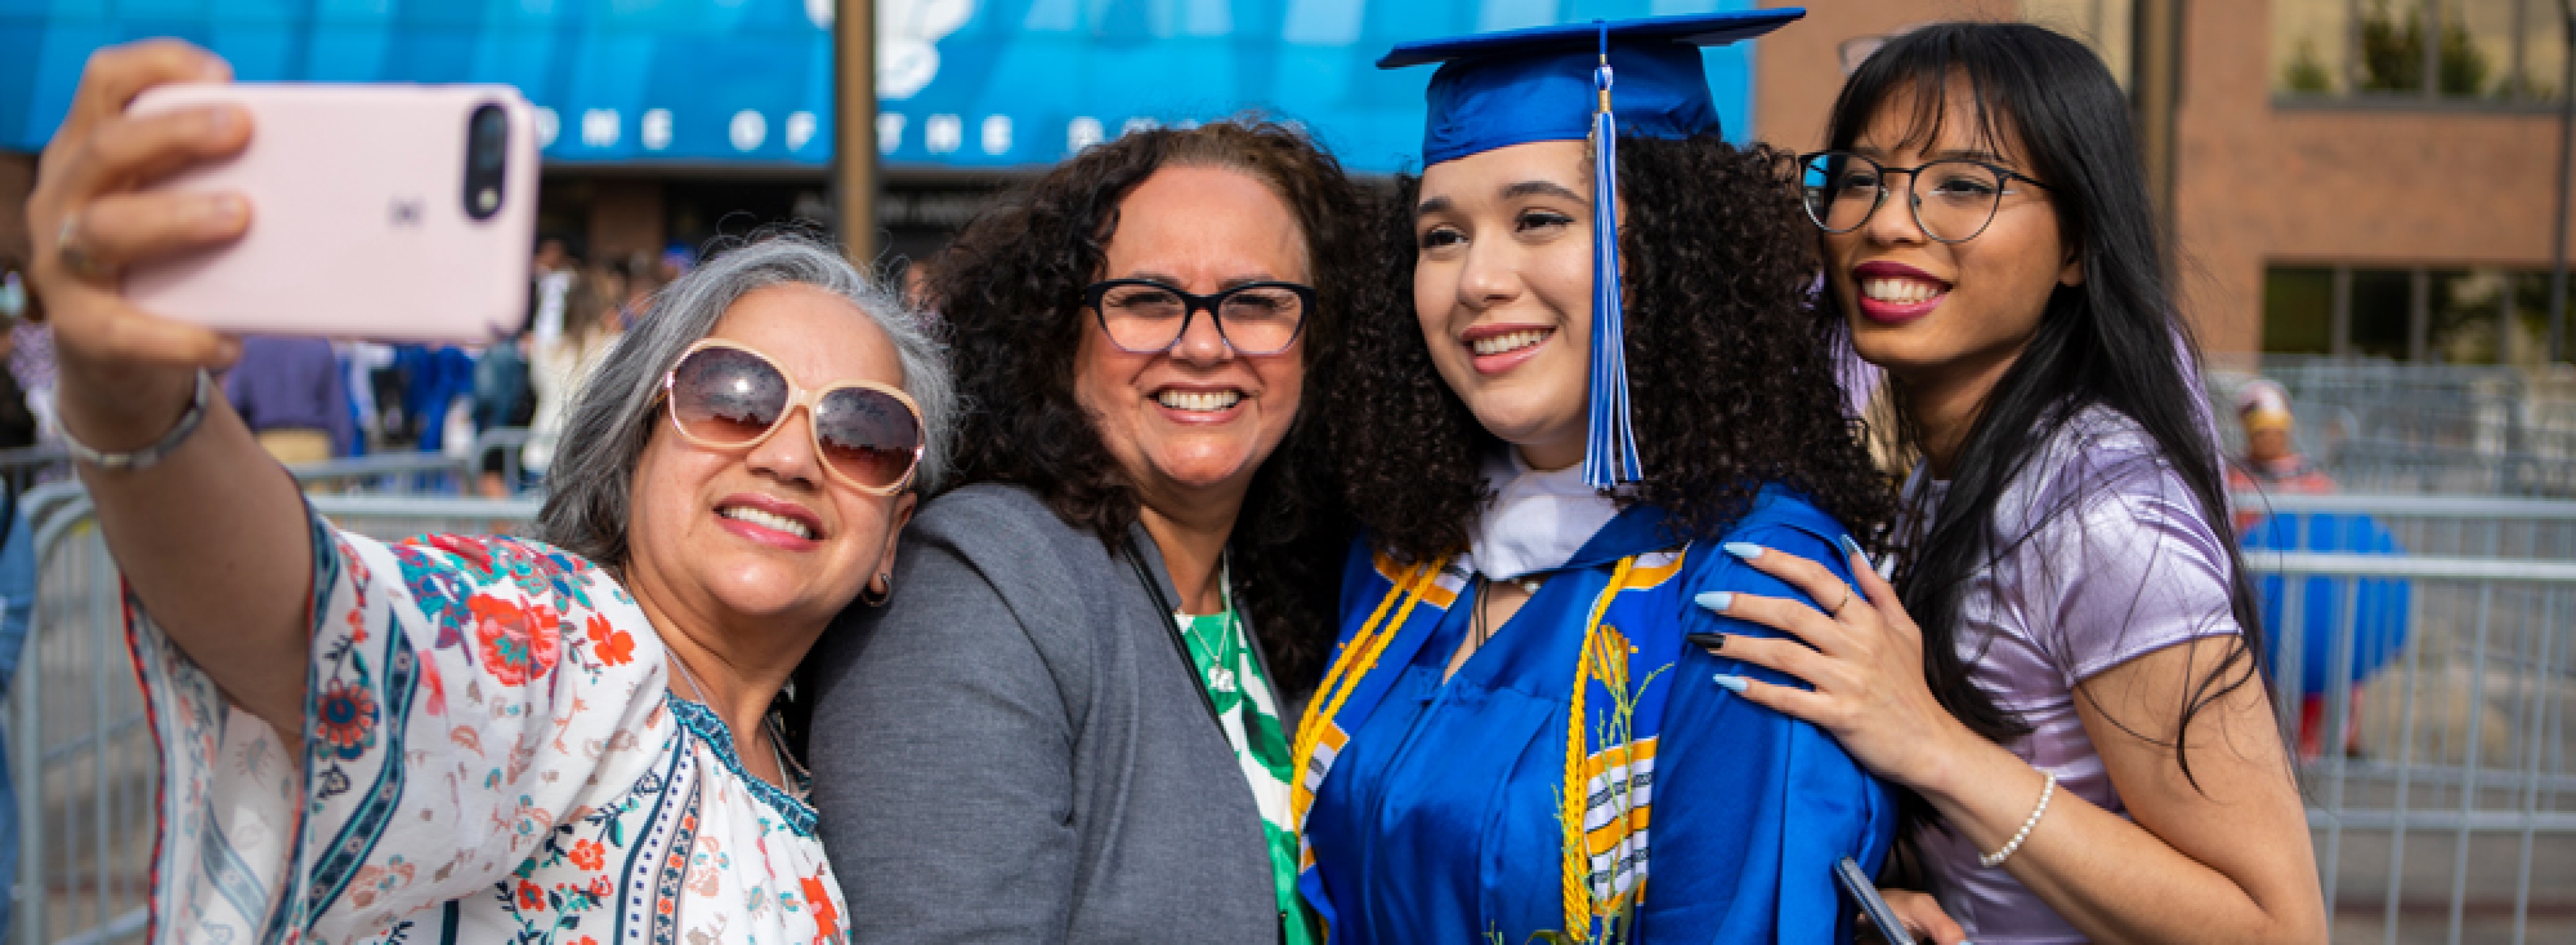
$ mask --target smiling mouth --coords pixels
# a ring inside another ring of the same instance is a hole
[[[1936,281],[1907,277],[1875,277],[1861,280],[1859,287],[1862,295],[1873,301],[1894,305],[1916,305],[1944,295],[1950,287]]]
[[[1544,342],[1552,333],[1552,329],[1526,329],[1474,340],[1470,344],[1473,354],[1480,357],[1504,354],[1530,347]]]
[[[720,516],[744,522],[807,540],[815,540],[815,530],[804,523],[791,518],[744,506],[725,506],[716,511]]]
[[[1243,399],[1243,393],[1234,390],[1216,391],[1198,391],[1164,390],[1155,395],[1155,401],[1166,408],[1188,412],[1214,413],[1232,408]]]

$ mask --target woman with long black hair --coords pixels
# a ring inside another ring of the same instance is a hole
[[[2106,68],[2076,41],[2021,24],[1940,24],[1892,40],[1854,73],[1830,116],[1830,150],[1803,161],[1809,212],[1822,231],[1827,283],[1820,312],[1847,327],[1854,350],[1887,372],[1905,452],[1919,459],[1906,482],[1893,586],[1848,548],[1858,588],[1793,554],[1741,551],[1755,566],[1789,581],[1825,606],[1740,594],[1702,606],[1789,632],[1802,640],[1728,637],[1720,653],[1797,677],[1813,689],[1721,678],[1751,700],[1828,729],[1868,768],[1909,791],[1908,874],[1931,891],[1892,896],[1914,929],[1946,942],[2323,941],[2326,923],[2302,807],[2259,670],[2260,623],[2226,514],[2221,466],[2194,380],[2196,354],[2174,309],[2125,99]]]

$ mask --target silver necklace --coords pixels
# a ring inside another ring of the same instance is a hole
[[[1210,661],[1221,668],[1231,654],[1237,636],[1233,631],[1236,618],[1231,598],[1230,579],[1230,552],[1222,552],[1220,562],[1220,599],[1224,617],[1215,633],[1217,638],[1212,641],[1199,630],[1199,622],[1193,615],[1177,614],[1186,633],[1210,654]]]
[[[690,686],[697,702],[703,705],[709,702],[705,689],[690,670],[683,659],[675,652],[670,652],[670,661],[679,671],[682,677]]]
[[[1492,579],[1479,575],[1475,598],[1472,626],[1474,644],[1479,650],[1490,640],[1493,632],[1488,611],[1491,602],[1487,593],[1493,583]],[[1516,578],[1503,579],[1534,596],[1544,581],[1544,575],[1529,575]]]

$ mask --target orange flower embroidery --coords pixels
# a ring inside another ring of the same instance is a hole
[[[545,904],[542,889],[534,883],[523,879],[519,885],[518,892],[519,905],[522,909],[533,910],[542,908]]]
[[[599,870],[604,864],[604,847],[595,841],[584,839],[576,841],[569,853],[569,861],[578,868],[586,871]]]
[[[829,891],[820,876],[801,878],[800,883],[806,899],[812,910],[818,933],[816,943],[832,941],[838,934],[838,914]]]
[[[333,680],[327,683],[317,706],[315,725],[317,736],[341,758],[354,760],[375,744],[372,734],[380,713],[370,690],[339,680]]]
[[[593,652],[603,664],[611,666],[623,665],[631,662],[634,648],[633,638],[628,632],[616,629],[604,615],[592,614],[587,623],[587,635],[593,646]]]
[[[555,611],[541,604],[524,605],[479,593],[468,601],[484,669],[500,684],[519,687],[550,673],[559,658],[561,629]]]

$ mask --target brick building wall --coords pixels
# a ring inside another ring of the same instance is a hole
[[[2420,106],[2334,102],[2276,104],[2271,89],[2271,0],[2187,4],[2176,185],[2176,229],[2186,265],[2184,300],[2211,352],[2261,351],[2264,271],[2275,264],[2534,269],[2548,267],[2559,126],[2555,111],[2425,103]]]
[[[2534,270],[2548,267],[2559,124],[2554,110],[2525,106],[2320,100],[2277,103],[2273,90],[2272,0],[2186,0],[2173,215],[2182,268],[2179,295],[2206,348],[2216,356],[2241,358],[2262,351],[2265,272],[2273,266]],[[1808,19],[1761,41],[1756,54],[1754,137],[1801,151],[1821,146],[1826,114],[1841,84],[1843,45],[1946,19],[2030,19],[2079,34],[2082,4],[2058,0],[1839,0],[1832,2],[1765,1],[1770,6],[1807,5]],[[2130,3],[2110,3],[2099,45],[2118,73],[2126,66]]]
[[[1795,151],[1817,150],[1824,144],[1826,118],[1845,78],[1843,55],[1848,43],[1858,62],[1872,40],[1932,22],[1962,19],[2005,21],[2020,18],[2024,3],[2014,0],[1762,0],[1763,7],[1806,7],[1807,17],[1758,41],[1754,46],[1753,137]]]

